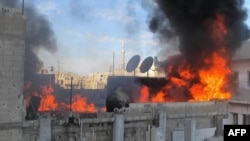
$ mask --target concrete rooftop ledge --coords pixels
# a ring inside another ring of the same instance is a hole
[[[229,103],[240,104],[250,104],[250,100],[234,99],[233,100],[229,100]]]

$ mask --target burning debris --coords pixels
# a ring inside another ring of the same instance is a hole
[[[88,112],[91,113],[97,112],[97,110],[94,104],[92,103],[88,103],[87,99],[79,94],[77,94],[73,97],[72,110],[72,111],[80,113]]]
[[[168,57],[162,66],[166,71],[169,82],[161,88],[158,92],[150,93],[150,87],[146,88],[142,88],[141,96],[149,95],[148,93],[153,95],[150,101],[154,102],[173,101],[208,101],[214,99],[229,99],[231,96],[230,80],[231,74],[230,64],[232,56],[236,50],[240,47],[242,42],[249,38],[249,31],[247,27],[244,23],[247,15],[246,11],[243,6],[244,0],[188,0],[155,0],[157,6],[149,26],[152,32],[157,33],[162,39],[169,40],[178,37],[180,54]]]
[[[52,86],[41,86],[41,92],[40,97],[41,95],[41,101],[39,106],[38,111],[54,111],[58,109],[58,102],[57,102],[55,97],[53,93],[54,93],[54,88],[53,90]]]
[[[29,84],[27,84],[25,90],[27,96],[26,101],[27,115],[27,119],[33,119],[37,117],[38,112],[66,112],[71,110],[72,112],[79,113],[94,113],[100,111],[105,111],[107,110],[103,107],[99,107],[94,104],[95,103],[89,102],[86,97],[79,93],[74,93],[72,98],[71,109],[70,106],[69,98],[66,98],[66,100],[64,100],[57,97],[64,97],[63,91],[61,94],[57,94],[54,89],[55,88],[50,85],[41,85],[39,89],[31,91],[30,90]]]

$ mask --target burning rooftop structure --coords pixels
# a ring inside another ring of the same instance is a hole
[[[157,79],[149,79],[145,81],[148,78],[136,78],[133,88],[134,90],[127,90],[127,95],[128,93],[131,102],[182,102],[203,101],[207,101],[219,99],[230,99],[232,96],[231,75],[232,75],[230,63],[235,51],[241,46],[242,42],[249,38],[249,31],[244,22],[247,15],[245,9],[243,8],[243,1],[239,0],[231,0],[225,1],[221,0],[201,1],[197,0],[185,1],[165,0],[167,1],[156,0],[153,14],[149,24],[150,30],[156,34],[165,44],[169,40],[175,40],[177,37],[179,44],[179,54],[165,56],[165,60],[161,61],[158,67],[162,68],[166,74],[166,78]],[[112,89],[107,90],[109,95],[115,89],[112,85]],[[43,97],[41,95],[41,103],[44,103]],[[132,88],[125,85],[125,89],[130,89]],[[157,86],[152,83],[160,84]],[[68,106],[63,106],[67,109]],[[54,106],[58,106],[56,103]]]
[[[155,0],[156,4],[155,11],[149,26],[152,32],[158,34],[161,39],[165,41],[178,38],[180,54],[166,56],[166,60],[162,62],[161,66],[165,69],[167,76],[169,82],[165,85],[157,92],[153,94],[152,101],[158,102],[169,101],[208,101],[214,99],[230,99],[232,94],[231,79],[231,69],[230,63],[235,51],[240,47],[242,43],[249,38],[249,31],[244,22],[247,16],[246,11],[243,7],[243,0],[212,0],[208,1],[192,0],[188,1],[182,0],[178,1],[174,0]],[[142,95],[146,95],[150,92],[150,88],[143,87]]]
[[[153,79],[151,78],[136,78],[135,81],[140,85],[135,92],[127,91],[128,94],[133,102],[188,102],[199,101],[222,100],[227,100],[231,98],[233,94],[231,65],[232,57],[237,49],[240,48],[242,43],[249,38],[249,30],[244,22],[247,16],[246,11],[243,7],[243,1],[239,0],[230,0],[226,1],[222,0],[214,0],[208,1],[192,0],[188,1],[182,0],[156,0],[153,15],[148,27],[159,37],[163,44],[167,44],[167,41],[178,39],[179,54],[165,56],[164,60],[157,65],[164,70],[166,74],[166,78],[161,78],[160,82],[158,78]],[[131,89],[131,86],[124,86],[125,89]],[[132,84],[132,80],[129,80],[128,84]]]
[[[244,22],[247,14],[243,7],[243,0],[189,0],[155,0],[155,11],[149,26],[152,31],[159,35],[160,39],[169,40],[178,37],[179,41],[180,54],[170,56],[166,56],[166,60],[159,63],[161,68],[167,73],[166,78],[145,78],[121,76],[109,78],[107,89],[110,94],[115,94],[114,107],[111,102],[111,112],[97,112],[97,105],[94,105],[89,96],[82,95],[76,91],[69,99],[69,91],[57,93],[58,88],[47,81],[52,76],[47,77],[45,82],[37,83],[37,77],[28,69],[24,69],[22,65],[25,61],[24,51],[32,53],[31,57],[36,55],[29,47],[37,43],[45,43],[40,40],[34,43],[28,43],[25,50],[25,33],[32,37],[32,32],[25,32],[26,21],[26,17],[13,9],[5,8],[0,13],[1,23],[5,28],[0,28],[0,50],[3,56],[1,63],[4,67],[0,67],[1,84],[0,98],[1,124],[0,134],[3,139],[16,141],[25,140],[93,140],[123,140],[172,141],[181,140],[190,141],[197,137],[202,140],[215,135],[222,135],[222,120],[227,117],[228,111],[227,101],[232,95],[230,83],[231,72],[230,63],[235,50],[240,47],[242,42],[249,38],[249,32]],[[74,118],[67,116],[59,118],[53,116],[52,112],[61,110],[70,111],[76,113],[95,113],[94,117],[81,117],[77,114],[74,114]],[[24,111],[29,109],[36,110],[40,112],[37,118],[26,120]],[[53,47],[54,43],[53,36],[47,34],[50,42],[46,45]],[[35,70],[41,66],[39,62],[27,67],[35,66]],[[39,19],[40,23],[48,23],[43,19]],[[24,74],[28,76],[33,76],[33,78],[26,77],[23,79]],[[17,31],[8,26],[16,27]],[[117,107],[116,101],[121,102]],[[222,99],[217,101],[211,101],[215,99]],[[94,100],[99,99],[94,95]],[[23,84],[25,89],[23,94]]]

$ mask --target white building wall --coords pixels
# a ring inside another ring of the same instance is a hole
[[[229,112],[228,117],[227,119],[223,119],[223,124],[226,125],[233,124],[234,122],[233,115],[234,114],[230,113]],[[224,127],[223,126],[223,128],[224,128]]]
[[[248,77],[249,79],[248,72],[250,72],[250,59],[246,59],[248,60],[234,60],[231,65],[232,71],[233,72],[238,72],[239,75],[238,80],[239,80],[238,83],[238,87],[241,89],[250,89],[250,85],[249,85],[250,83],[247,82],[249,82]]]
[[[223,124],[225,125],[230,124],[234,124],[238,125],[249,124],[245,122],[248,122],[250,119],[249,120],[250,110],[250,102],[248,101],[236,100],[233,100],[229,101],[229,114],[227,119],[223,120]],[[246,119],[243,118],[245,117]],[[244,121],[245,120],[247,121]]]
[[[238,121],[238,125],[243,125],[243,114],[237,114],[238,118],[237,116]]]
[[[194,141],[203,141],[207,138],[209,137],[213,137],[215,133],[216,128],[205,128],[203,129],[197,129],[195,132],[194,137]],[[172,136],[173,134],[173,141],[182,141],[186,140],[184,138],[184,131],[173,131]]]

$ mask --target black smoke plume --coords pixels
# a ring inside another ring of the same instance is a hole
[[[206,52],[209,56],[217,47],[210,39],[210,31],[209,27],[211,23],[207,22],[216,18],[216,14],[223,14],[225,17],[225,26],[227,27],[228,33],[225,38],[226,47],[229,54],[231,56],[234,54],[235,50],[241,46],[242,42],[249,38],[249,30],[246,24],[244,23],[247,17],[247,12],[243,5],[245,0],[155,0],[156,6],[152,17],[149,23],[149,27],[152,32],[159,34],[161,38],[166,40],[170,40],[175,37],[179,37],[179,50],[188,60],[192,64],[200,65],[199,61],[203,59],[201,57],[202,52]]]
[[[165,43],[178,39],[179,54],[172,56],[166,56],[166,60],[162,64],[162,68],[165,69],[170,80],[166,87],[168,88],[165,93],[166,99],[176,95],[177,93],[182,95],[179,97],[187,97],[187,99],[192,99],[192,88],[196,88],[197,84],[203,88],[206,88],[207,84],[202,81],[199,72],[202,70],[210,70],[217,62],[207,61],[214,57],[212,56],[215,54],[226,60],[226,66],[221,66],[225,68],[230,68],[229,65],[236,50],[241,47],[242,43],[250,37],[250,32],[245,22],[247,15],[247,11],[244,7],[244,0],[154,0],[152,3],[153,5],[150,10],[151,17],[149,23],[149,29],[154,33],[160,37],[160,41],[164,40]],[[226,92],[231,91],[230,82],[230,73],[224,73],[225,77],[223,78],[226,84],[220,87],[220,91]],[[182,82],[186,83],[180,86],[176,85],[175,80]],[[186,70],[190,76],[181,73],[180,70]]]
[[[44,15],[40,14],[37,10],[34,5],[29,4],[25,3],[24,10],[24,14],[27,18],[26,32],[25,51],[25,70],[24,68],[25,73],[24,76],[25,82],[30,81],[34,81],[35,77],[35,74],[43,67],[43,63],[38,57],[36,53],[39,48],[43,48],[51,52],[52,53],[56,51],[57,50],[57,46],[55,37],[52,29],[49,22]],[[0,1],[0,6],[4,7],[17,8],[21,10],[22,8],[22,3],[19,2],[19,0],[4,0]]]

